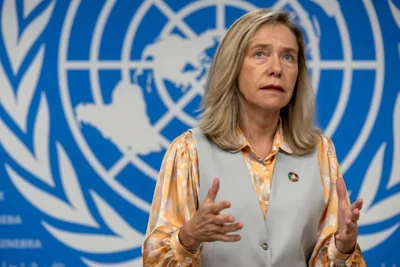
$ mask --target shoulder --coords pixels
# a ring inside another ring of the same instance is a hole
[[[336,183],[337,178],[340,174],[340,168],[336,153],[334,144],[331,138],[320,133],[320,140],[318,144],[318,158],[323,185],[324,189],[325,201],[328,201],[330,194],[330,190],[332,186]]]
[[[188,154],[194,157],[197,153],[196,144],[193,134],[190,130],[187,130],[175,138],[170,144],[167,152],[172,153],[179,155]]]
[[[321,134],[319,136],[318,149],[320,154],[331,156],[336,154],[334,144],[331,138],[325,135]]]

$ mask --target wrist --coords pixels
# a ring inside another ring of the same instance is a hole
[[[178,238],[181,245],[186,249],[190,251],[195,251],[199,248],[200,244],[189,234],[190,232],[191,231],[187,231],[187,223],[180,228],[178,235]]]

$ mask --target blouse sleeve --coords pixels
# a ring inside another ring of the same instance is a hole
[[[178,236],[179,230],[182,225],[193,217],[198,207],[198,190],[199,182],[197,152],[194,138],[189,131],[184,133],[173,141],[169,147],[164,157],[155,188],[149,219],[147,231],[142,250],[144,266],[199,266],[199,251],[190,251],[186,249],[180,244]]]
[[[366,266],[366,264],[361,253],[361,250],[358,244],[352,254],[344,254],[337,250],[335,243],[335,233],[337,229],[338,198],[336,188],[336,179],[341,176],[340,168],[335,151],[333,143],[329,138],[323,136],[318,148],[319,152],[319,162],[325,199],[325,210],[320,220],[318,229],[319,237],[312,256],[309,262],[310,266],[347,266]]]

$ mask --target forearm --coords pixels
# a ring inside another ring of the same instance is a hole
[[[196,213],[197,205],[198,186],[197,157],[196,150],[194,149],[195,143],[192,137],[184,133],[171,144],[164,158],[157,182],[151,208],[148,225],[147,234],[143,244],[143,258],[144,266],[200,266],[198,254],[194,254],[187,250],[180,244],[178,235],[180,227]]]
[[[335,244],[334,236],[332,236],[324,245],[317,257],[315,261],[317,266],[324,266],[328,267],[332,266],[349,267],[362,267],[367,266],[363,257],[362,256],[360,248],[357,243],[355,250],[350,254],[345,254],[340,252],[337,248]]]
[[[144,266],[199,266],[199,251],[194,253],[185,249],[180,243],[178,235],[179,233],[179,228],[168,226],[163,226],[158,228],[146,237],[143,246],[143,262]]]

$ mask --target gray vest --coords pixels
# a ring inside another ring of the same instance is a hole
[[[203,202],[215,176],[220,179],[220,188],[215,201],[230,200],[231,208],[225,210],[221,213],[231,214],[236,218],[236,222],[243,222],[243,229],[237,232],[241,237],[241,241],[233,243],[218,242],[202,243],[201,256],[203,266],[269,266],[289,267],[296,266],[306,266],[311,255],[318,238],[318,224],[324,210],[324,196],[316,149],[313,153],[302,156],[289,155],[282,151],[278,151],[272,180],[266,221],[261,210],[259,200],[255,190],[249,170],[240,151],[236,153],[223,150],[205,137],[199,128],[191,129],[195,138],[198,152],[200,184],[199,203]],[[288,177],[288,172],[296,172],[300,179],[296,182],[292,182]]]

